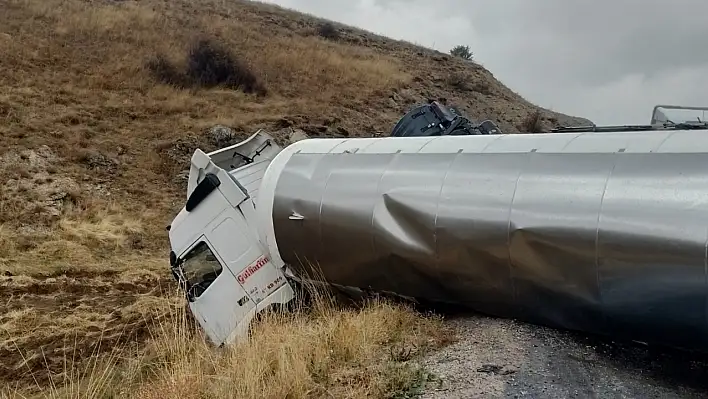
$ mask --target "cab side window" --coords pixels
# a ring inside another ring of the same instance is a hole
[[[196,298],[200,296],[222,272],[222,267],[218,260],[206,243],[201,241],[185,256],[181,265],[183,274],[186,281],[186,289]]]

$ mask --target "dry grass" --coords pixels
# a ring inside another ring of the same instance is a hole
[[[526,133],[541,133],[546,131],[543,122],[543,116],[540,110],[536,110],[528,114],[528,116],[524,119],[519,127],[519,131]]]
[[[0,225],[0,269],[10,275],[49,275],[84,270],[98,273],[106,271],[117,272],[135,269],[136,263],[142,270],[154,270],[163,268],[162,262],[146,261],[152,254],[145,237],[158,234],[154,227],[146,224],[157,219],[153,211],[149,210],[127,212],[114,202],[95,201],[81,204],[70,204],[64,208],[61,216],[52,224],[43,228],[15,229],[9,225]]]
[[[162,319],[178,302],[174,296],[165,295],[169,290],[166,280],[153,272],[141,271],[137,268],[132,271],[117,273],[94,273],[87,271],[81,273],[48,277],[12,276],[0,276],[0,287],[4,295],[0,308],[0,380],[5,386],[23,388],[35,386],[49,389],[53,382],[61,382],[70,374],[103,357],[106,352],[126,356],[148,338],[148,328],[151,322]]]
[[[47,395],[53,398],[103,398],[119,396],[129,398],[157,398],[166,396],[184,398],[283,398],[329,397],[336,398],[384,397],[401,397],[418,393],[427,384],[436,380],[415,362],[428,350],[444,345],[452,338],[442,326],[440,319],[419,314],[407,306],[374,299],[355,307],[342,308],[335,305],[331,297],[323,296],[320,292],[311,306],[298,308],[293,312],[270,312],[253,324],[251,337],[227,348],[217,349],[208,344],[176,305],[167,309],[164,303],[133,306],[132,314],[140,313],[144,319],[155,320],[149,327],[150,337],[144,346],[131,351],[132,357],[123,357],[129,350],[119,347],[78,367],[72,367],[76,354],[67,351],[64,372],[54,374],[48,384],[38,385],[45,390],[7,390],[6,398],[25,397],[19,395]],[[25,325],[37,324],[36,315],[23,315]]]

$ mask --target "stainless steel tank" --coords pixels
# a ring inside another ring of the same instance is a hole
[[[483,313],[551,326],[693,349],[708,350],[707,275],[708,215],[708,136],[705,131],[658,131],[615,133],[556,133],[552,134],[358,139],[315,139],[296,142],[277,156],[264,178],[270,181],[260,193],[273,197],[266,205],[278,254],[287,263],[302,272],[303,260],[319,265],[327,281],[348,286],[393,291],[403,295],[464,305]]]

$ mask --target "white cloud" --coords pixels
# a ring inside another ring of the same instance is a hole
[[[446,52],[457,44],[469,45],[476,59],[505,84],[532,102],[565,113],[586,117],[600,124],[648,123],[653,105],[659,103],[708,106],[708,52],[703,50],[708,31],[708,2],[701,0],[622,0],[585,2],[561,0],[438,0],[433,2],[420,0],[267,0],[265,1],[362,28],[397,39],[405,40]]]

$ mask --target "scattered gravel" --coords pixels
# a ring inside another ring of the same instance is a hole
[[[703,356],[651,348],[637,344],[621,344],[599,338],[555,330],[508,320],[476,316],[456,317],[448,321],[458,330],[459,341],[427,357],[423,362],[427,369],[443,380],[438,384],[430,384],[422,398],[642,398],[708,398],[708,356]]]

